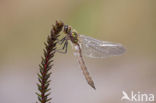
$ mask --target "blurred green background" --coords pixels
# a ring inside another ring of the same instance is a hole
[[[42,50],[44,47],[43,42],[45,42],[52,26],[56,20],[62,20],[66,24],[70,25],[81,34],[91,36],[97,39],[120,43],[124,45],[128,51],[122,56],[105,59],[97,59],[85,58],[87,66],[95,82],[97,90],[95,91],[88,86],[82,74],[78,63],[76,59],[73,55],[71,47],[67,50],[70,51],[65,55],[56,53],[55,59],[54,73],[53,73],[51,86],[52,90],[53,103],[94,103],[121,103],[122,91],[127,91],[128,94],[132,91],[146,93],[152,93],[156,95],[156,28],[156,0],[0,0],[0,103],[34,103],[37,99],[36,94],[35,96],[37,78],[36,74],[38,71],[38,65],[41,60]]]

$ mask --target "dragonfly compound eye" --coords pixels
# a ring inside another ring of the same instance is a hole
[[[68,25],[64,25],[64,32],[67,33],[68,29]]]
[[[71,32],[71,26],[65,25],[64,27],[64,31],[66,34],[70,34]]]

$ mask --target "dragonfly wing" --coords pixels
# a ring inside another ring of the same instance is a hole
[[[93,58],[106,58],[111,56],[115,56],[123,54],[125,52],[125,48],[121,45],[123,44],[109,42],[105,41],[102,41],[95,39],[94,38],[82,35],[80,35],[79,38],[80,45],[82,49],[82,52],[85,56]]]

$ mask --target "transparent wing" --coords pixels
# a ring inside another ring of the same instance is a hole
[[[125,52],[125,48],[120,44],[119,43],[115,43],[104,41],[102,41],[95,39],[94,38],[82,35],[80,35],[79,38],[80,45],[82,50],[83,55],[88,56],[86,57],[97,58],[106,58],[111,56],[115,56],[123,54]]]

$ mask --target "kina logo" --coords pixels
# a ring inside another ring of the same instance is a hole
[[[153,102],[154,100],[154,94],[150,94],[138,92],[134,93],[136,92],[132,91],[131,92],[129,96],[125,91],[122,91],[122,94],[121,101],[125,101],[128,100],[126,101],[137,102]]]

